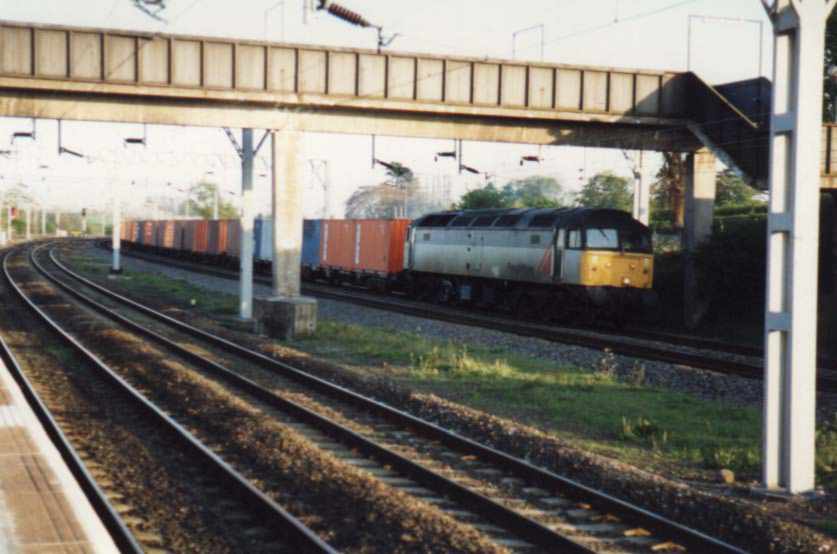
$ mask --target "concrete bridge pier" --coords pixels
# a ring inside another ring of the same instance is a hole
[[[301,180],[300,144],[302,135],[295,127],[288,126],[282,130],[271,132],[272,166],[272,207],[273,231],[272,297],[257,300],[254,304],[257,331],[272,337],[286,339],[311,334],[316,330],[317,310],[316,300],[300,295],[300,276],[303,222],[303,184]]]
[[[687,155],[685,166],[685,201],[683,243],[684,277],[684,322],[687,328],[696,328],[707,311],[709,300],[699,287],[695,257],[696,251],[700,244],[710,239],[712,232],[714,205],[715,205],[717,172],[715,155],[708,148],[703,148]]]

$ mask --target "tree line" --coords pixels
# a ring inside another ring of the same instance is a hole
[[[429,212],[452,208],[460,209],[513,208],[549,208],[572,207],[611,208],[631,212],[634,187],[629,179],[609,172],[602,172],[590,177],[578,193],[571,193],[553,177],[537,175],[510,181],[502,185],[492,182],[464,194],[457,204],[445,206],[425,192],[411,170],[399,163],[388,164],[386,180],[378,185],[362,187],[353,193],[346,204],[346,218],[386,218],[401,217],[414,218]],[[651,209],[674,214],[672,224],[682,224],[682,202],[685,192],[684,172],[685,160],[683,154],[666,154],[661,168],[651,189]],[[755,198],[757,191],[732,172],[726,170],[718,176],[716,206],[744,205],[758,202]]]
[[[491,182],[464,195],[455,208],[462,209],[529,207],[571,207],[610,208],[631,212],[633,200],[633,183],[628,179],[609,172],[602,172],[592,176],[576,194],[568,193],[558,181],[550,177],[534,176],[512,181],[500,188]],[[675,153],[664,164],[651,188],[651,211],[667,211],[674,214],[674,224],[682,224],[682,202],[685,192],[685,185],[682,176],[683,158]],[[756,198],[757,192],[741,178],[730,171],[724,171],[718,175],[716,206],[745,205],[759,202]]]

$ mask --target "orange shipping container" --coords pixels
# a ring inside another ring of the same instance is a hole
[[[394,220],[355,220],[355,256],[353,269],[363,272],[373,272],[387,274],[399,273],[403,268],[403,252],[405,239],[410,220],[404,219],[396,219]]]
[[[339,269],[348,271],[352,269],[354,257],[355,229],[354,220],[344,220],[331,219],[322,221],[322,232],[320,257],[321,263],[324,267]]]
[[[171,220],[168,220],[158,223],[163,226],[162,242],[161,246],[165,247],[170,249],[175,247],[175,222]]]
[[[154,246],[154,227],[152,221],[142,221],[142,244],[148,246]]]
[[[206,220],[197,220],[195,223],[194,242],[192,246],[192,251],[198,253],[206,253],[208,250],[209,228],[209,222]]]
[[[229,220],[219,220],[218,239],[218,254],[224,254],[228,252],[228,244],[227,246],[228,236]]]
[[[350,272],[392,274],[400,272],[403,268],[403,247],[410,221],[406,219],[384,220],[360,219],[355,220],[322,220],[321,265]]]

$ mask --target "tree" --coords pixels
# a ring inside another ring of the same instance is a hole
[[[578,194],[577,201],[578,205],[591,208],[608,208],[631,211],[632,203],[632,193],[628,179],[613,174],[609,172],[603,172],[591,177]]]
[[[747,184],[743,179],[728,169],[718,175],[716,194],[716,206],[740,205],[754,203],[754,197],[758,192]]]
[[[387,179],[382,183],[372,186],[362,187],[353,193],[346,203],[346,218],[397,218],[402,217],[413,218],[428,212],[436,211],[443,208],[435,199],[429,197],[422,189],[420,182],[409,168],[396,162],[386,164],[387,170]]]
[[[463,195],[456,207],[460,209],[501,208],[556,208],[564,205],[564,195],[563,188],[558,181],[551,177],[541,176],[532,176],[509,182],[499,191],[492,182],[482,188],[471,191]]]
[[[488,183],[485,187],[470,191],[463,195],[456,207],[460,209],[506,208],[511,207],[511,199],[496,188],[493,183]]]
[[[201,181],[195,185],[190,189],[191,195],[187,202],[187,213],[193,215],[197,215],[203,219],[212,219],[214,215],[214,208],[216,200],[216,191],[219,185],[205,181]],[[225,200],[222,195],[218,194],[217,200],[218,204],[218,217],[221,219],[233,219],[239,217],[239,213],[233,204]]]
[[[683,227],[684,223],[685,173],[685,155],[675,152],[663,152],[663,163],[657,175],[657,181],[651,186],[651,195],[652,211],[672,210],[673,218],[672,223],[677,227]]]
[[[510,198],[513,207],[550,208],[560,207],[564,204],[563,200],[564,194],[563,188],[557,180],[551,177],[541,176],[532,176],[517,180],[508,183],[503,190],[503,194]]]

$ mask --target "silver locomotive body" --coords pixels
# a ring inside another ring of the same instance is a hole
[[[454,211],[426,215],[412,223],[405,246],[405,270],[418,294],[440,300],[474,301],[517,309],[521,303],[542,306],[566,303],[570,297],[601,306],[611,303],[620,305],[623,299],[638,297],[641,291],[651,288],[653,263],[649,229],[626,213],[616,210],[574,208],[570,209],[518,209]]]

